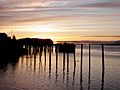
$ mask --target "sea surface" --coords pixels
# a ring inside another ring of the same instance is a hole
[[[103,74],[102,65],[102,53],[101,46],[99,45],[91,45],[91,49],[90,58],[89,56],[89,52],[88,45],[84,45],[82,61],[82,64],[81,61],[81,46],[77,44],[75,54],[73,53],[68,53],[62,54],[64,53],[58,53],[57,60],[56,57],[55,49],[53,46],[53,51],[49,57],[50,53],[48,51],[46,54],[43,52],[41,57],[40,53],[33,54],[21,56],[16,63],[8,63],[4,65],[0,66],[0,90],[120,90],[120,46],[105,46],[104,49],[104,61],[105,65],[104,69],[104,73]],[[89,59],[90,61],[90,68],[89,65]]]

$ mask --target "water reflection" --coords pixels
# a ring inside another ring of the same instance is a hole
[[[64,84],[65,76],[65,53],[63,53],[63,82]]]
[[[59,81],[58,80],[58,47],[56,45],[56,73],[55,82]]]
[[[67,53],[67,85],[69,82],[69,53]]]
[[[0,57],[1,61],[0,59],[0,71],[5,72],[6,72],[8,68],[8,64],[9,64],[15,69],[19,59],[19,57],[11,57],[11,59],[7,59],[4,57]]]
[[[75,79],[75,75],[76,69],[76,62],[75,61],[76,61],[74,57],[74,63],[73,75],[73,83],[72,84],[74,88]],[[75,57],[75,52],[74,55]]]
[[[51,51],[52,47],[50,45],[49,47],[49,80],[51,77],[51,54],[52,52]]]
[[[101,56],[100,57],[100,63],[99,63],[100,67],[100,68],[96,69],[99,70],[99,74],[95,80],[94,79],[95,75],[93,71],[95,69],[91,66],[95,66],[92,64],[95,61],[93,57],[92,56],[92,52],[91,45],[88,45],[87,50],[85,50],[85,46],[81,45],[80,48],[78,48],[79,53],[59,53],[58,49],[54,52],[52,47],[38,47],[36,48],[34,47],[30,49],[30,47],[28,47],[30,51],[31,50],[28,55],[23,55],[25,56],[20,57],[19,64],[16,68],[16,64],[18,61],[12,64],[14,67],[15,68],[19,70],[15,72],[15,73],[19,73],[21,69],[21,72],[32,79],[31,81],[27,80],[28,84],[30,83],[34,84],[34,82],[35,82],[39,83],[35,86],[37,87],[41,87],[45,89],[44,87],[40,86],[39,86],[42,82],[47,85],[45,86],[46,88],[48,84],[48,90],[50,86],[56,88],[59,90],[63,89],[64,90],[68,89],[69,90],[79,90],[77,89],[84,90],[96,90],[96,87],[98,84],[99,82],[100,84],[97,88],[98,89],[105,90],[104,86],[106,87],[104,83],[105,81],[105,67],[103,67],[103,65],[100,65],[102,61],[104,64],[103,60],[104,61],[104,47],[100,48],[101,51],[102,49],[103,50],[102,52],[100,51],[100,54],[101,55],[102,55],[102,60],[101,60]],[[6,72],[7,68],[7,65],[5,64],[1,64],[0,62],[0,70],[2,66],[1,65],[5,66],[4,67],[3,71],[5,70]],[[100,77],[98,76],[101,76],[99,81],[96,79]],[[19,76],[21,77],[25,77],[24,74],[23,76]],[[60,87],[62,89],[59,89],[57,88]],[[18,74],[17,74],[16,76],[16,78]],[[95,83],[96,86],[94,86]],[[83,50],[84,47],[84,52]],[[87,56],[86,54],[87,51]],[[92,61],[92,63],[90,62]],[[18,77],[17,79],[19,79]],[[102,71],[101,69],[102,68]]]

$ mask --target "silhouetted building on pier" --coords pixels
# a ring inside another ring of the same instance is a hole
[[[58,52],[63,53],[75,53],[75,49],[76,45],[75,44],[71,44],[66,43],[62,44],[58,44],[56,45],[56,49],[58,49]]]
[[[5,58],[2,60],[13,60],[13,58],[19,57],[19,56],[24,54],[28,51],[27,50],[23,48],[20,44],[15,38],[15,35],[13,40],[12,38],[11,40],[11,37],[8,37],[7,34],[3,33],[0,33],[0,58]]]

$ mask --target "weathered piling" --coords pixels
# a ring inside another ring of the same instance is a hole
[[[83,44],[81,44],[81,66],[80,71],[81,69],[80,74],[80,82],[82,82],[82,68],[83,56]]]
[[[90,90],[90,86],[91,76],[91,46],[90,43],[88,49],[89,47],[89,66],[88,79],[88,90]]]
[[[102,43],[102,77],[101,90],[105,89],[104,88],[104,81],[105,73],[105,69],[104,56],[104,45]]]
[[[104,68],[105,70],[104,63],[104,45],[102,43],[102,73],[104,73]]]
[[[89,72],[88,81],[89,79],[88,83],[90,83],[91,70],[91,45],[89,43]]]

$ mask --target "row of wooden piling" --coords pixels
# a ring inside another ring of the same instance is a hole
[[[102,81],[101,86],[102,86],[101,90],[103,90],[104,82],[105,70],[104,55],[104,46],[105,45],[101,44],[101,49],[102,53],[101,51],[102,55]],[[81,48],[80,51],[81,49],[80,53],[81,51],[80,59],[81,57],[80,64],[80,82],[82,83],[83,80],[82,79],[83,75],[82,77],[83,73],[82,75],[83,69],[83,54],[84,44],[81,44]],[[89,65],[88,63],[89,67],[89,71],[88,74],[89,72],[88,76],[89,74],[88,79],[89,80],[88,83],[89,85],[90,83],[91,78],[90,80],[91,74],[91,44],[88,45],[88,51],[89,49],[88,53],[89,51]],[[52,46],[49,46],[48,50],[49,48],[48,52],[49,50],[49,79],[51,76],[51,59],[52,51],[51,53],[52,49]],[[57,73],[58,65],[57,67],[58,63],[58,55],[59,51],[58,50],[58,46],[55,46],[56,50],[56,75]],[[65,53],[63,53],[63,80],[64,82],[65,74]],[[69,71],[69,53],[67,53],[67,76],[69,73],[68,74]],[[74,55],[74,70],[76,66],[76,64],[75,53],[73,53]],[[44,49],[45,61],[46,63],[46,48],[44,45]],[[41,49],[42,50],[43,50],[43,46],[42,49],[40,46],[40,53],[42,53]],[[73,76],[75,76],[75,72],[73,72]],[[42,56],[42,55],[43,54],[39,55]],[[57,76],[56,77],[57,79]],[[74,78],[73,79],[74,81]]]

